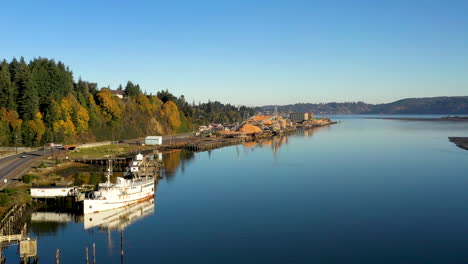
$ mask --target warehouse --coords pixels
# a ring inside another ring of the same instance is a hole
[[[161,145],[162,143],[162,136],[147,136],[145,139],[145,145]]]

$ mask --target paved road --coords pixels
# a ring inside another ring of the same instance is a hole
[[[51,150],[38,150],[40,151],[25,152],[14,155],[6,158],[0,159],[0,186],[4,184],[4,180],[7,179],[9,180],[14,178],[17,174],[33,164],[36,160],[42,157],[46,156],[51,155]],[[61,151],[59,150],[54,150],[55,154]]]
[[[163,145],[178,143],[184,142],[189,140],[192,138],[196,137],[195,134],[196,133],[191,132],[190,133],[186,133],[173,135],[167,136],[163,136]],[[119,143],[132,144],[143,143],[144,141],[143,137],[142,139],[122,140],[117,142]]]

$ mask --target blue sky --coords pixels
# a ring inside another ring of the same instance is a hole
[[[149,93],[166,88],[178,95],[183,94],[190,100],[200,101],[215,100],[247,105],[286,104],[300,102],[363,101],[374,103],[387,102],[407,97],[422,97],[446,95],[468,95],[468,1],[293,1],[243,1],[243,0],[191,1],[5,1],[0,7],[0,57],[8,59],[23,56],[27,59],[40,56],[64,61],[74,72],[75,76],[113,88],[130,80],[139,84]]]

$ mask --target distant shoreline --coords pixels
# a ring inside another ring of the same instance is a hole
[[[407,117],[409,118],[403,117],[369,117],[366,119],[374,119],[393,120],[413,121],[439,121],[464,122],[468,122],[468,116],[447,116],[447,117],[427,118],[420,118],[422,117],[413,118]]]

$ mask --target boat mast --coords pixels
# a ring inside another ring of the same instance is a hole
[[[107,185],[109,188],[110,184],[110,179],[112,172],[112,159],[109,159],[108,162],[108,171],[106,179],[107,177]]]

